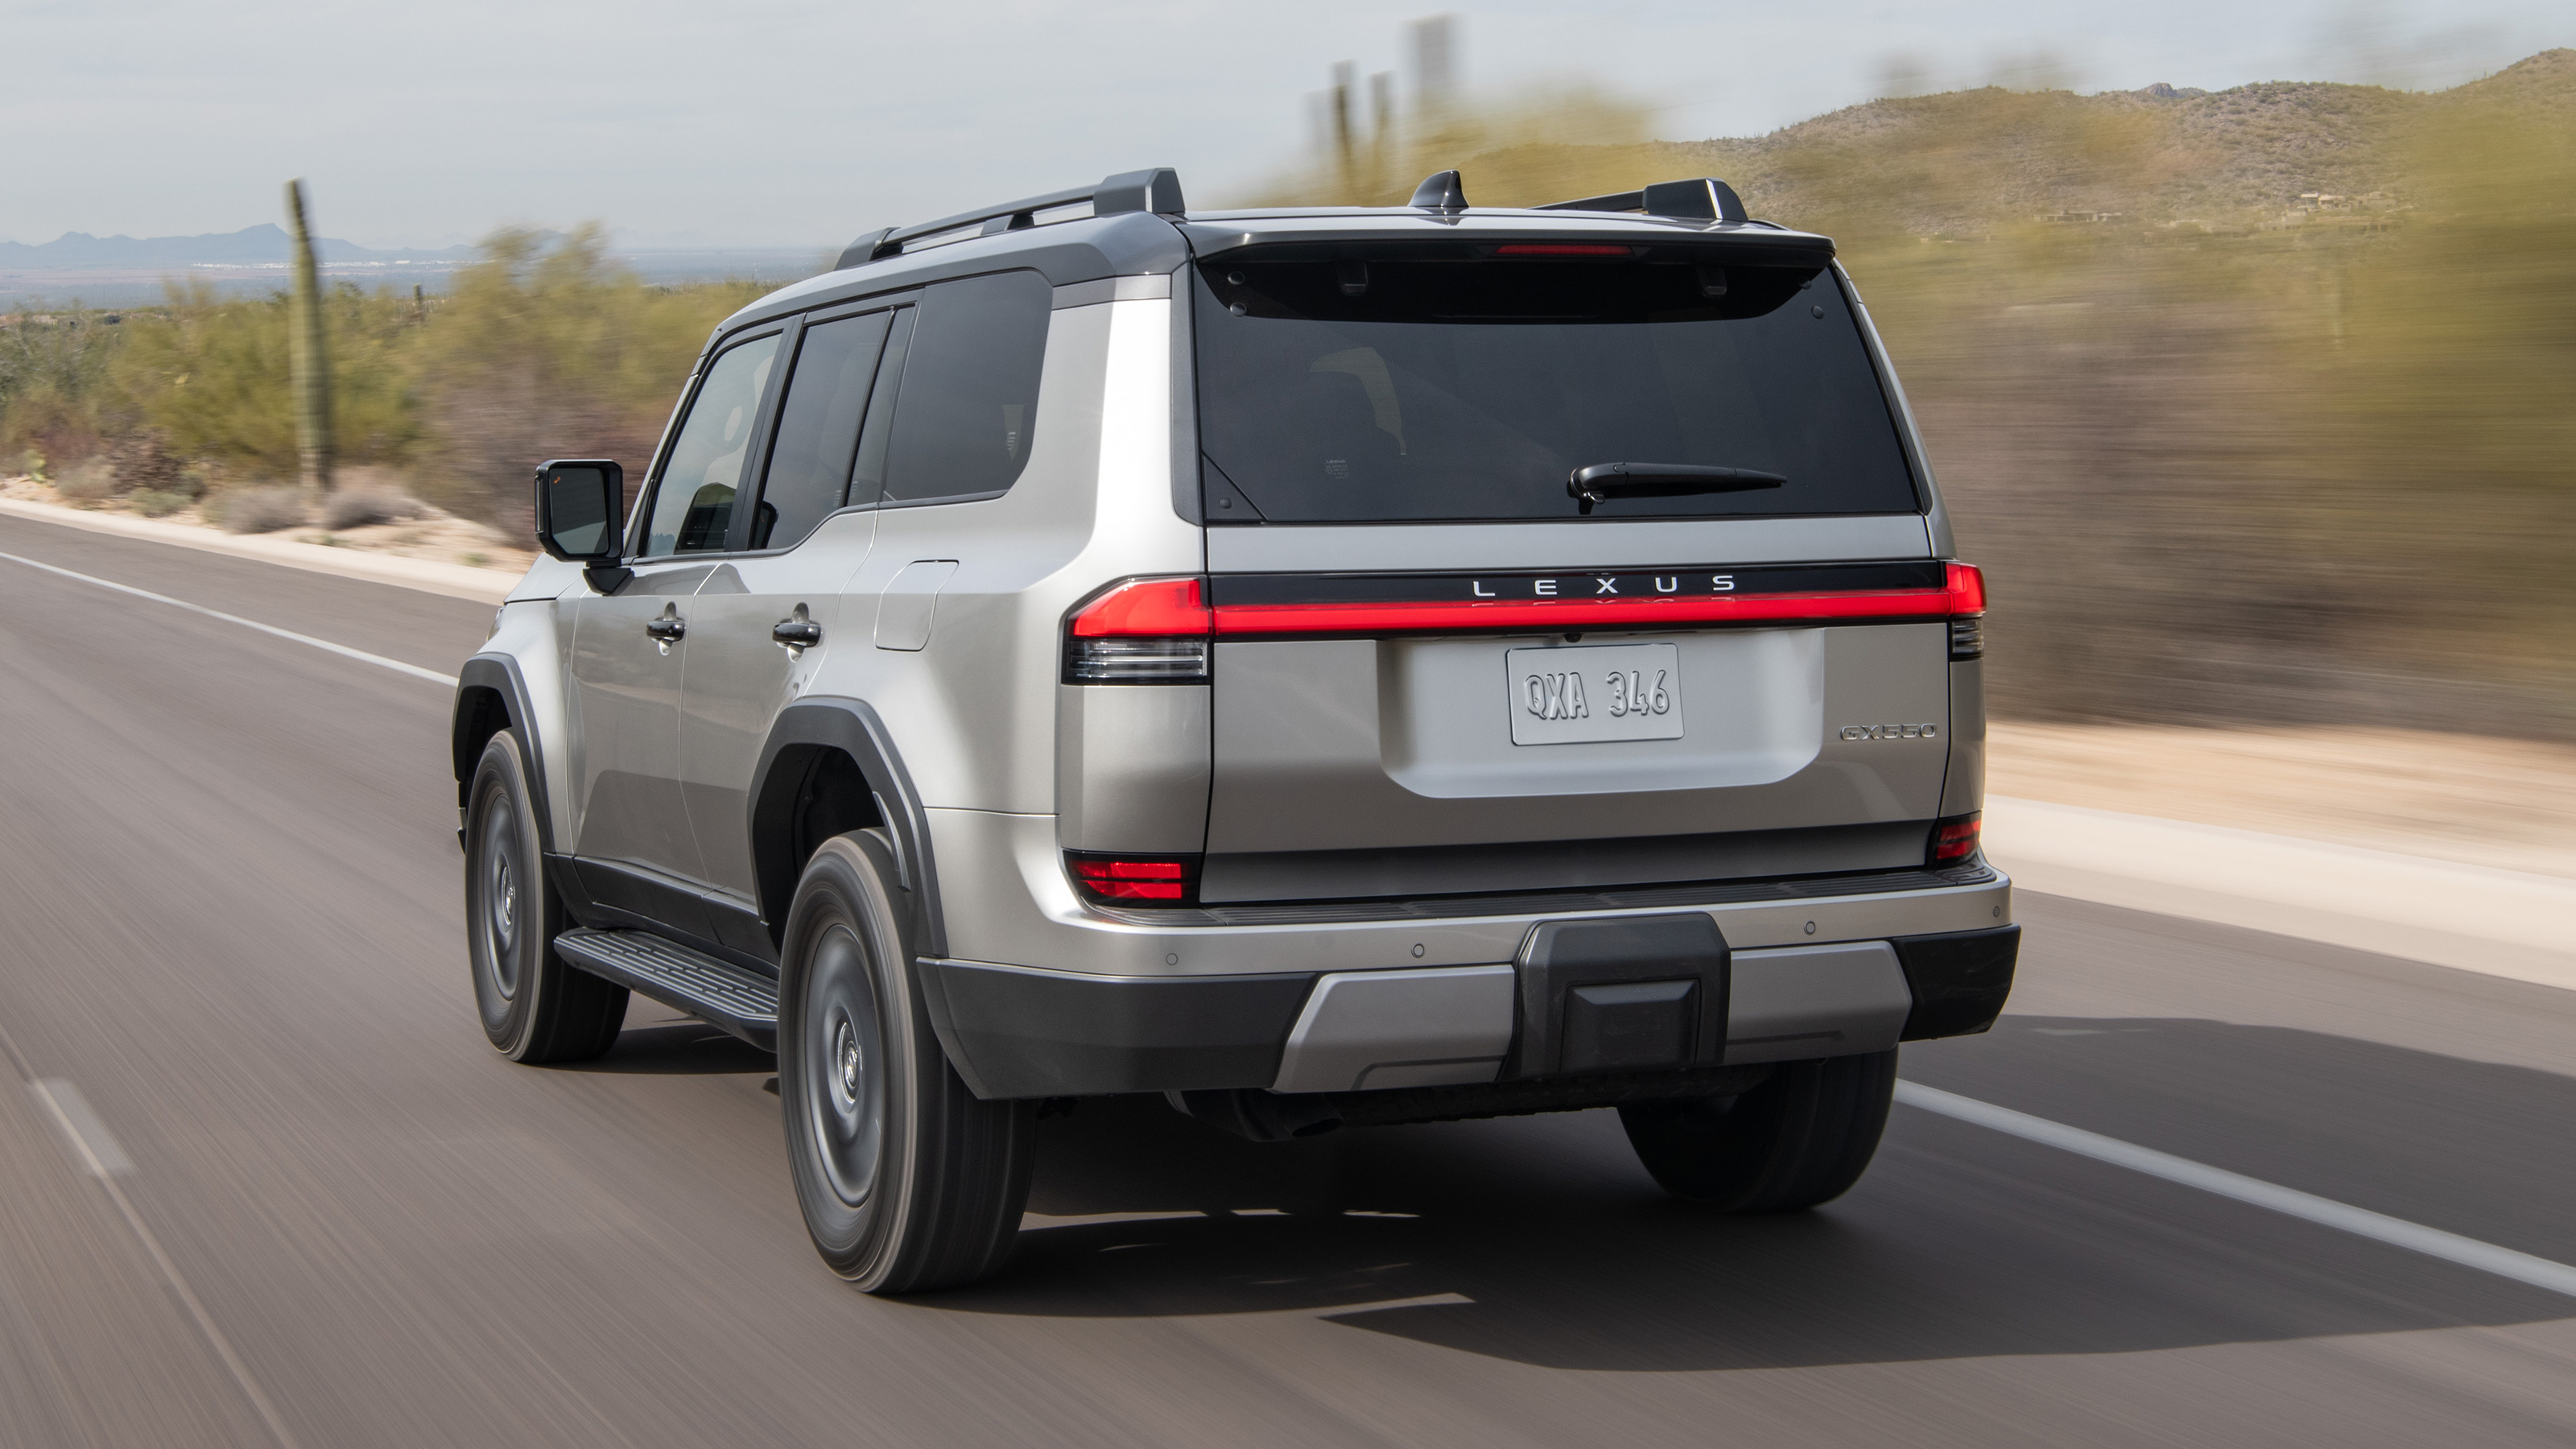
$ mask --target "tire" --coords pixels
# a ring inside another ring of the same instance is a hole
[[[872,831],[836,837],[821,845],[802,873],[788,916],[782,952],[779,1088],[795,1191],[814,1246],[833,1271],[873,1294],[915,1293],[973,1283],[998,1270],[1011,1250],[1028,1190],[1034,1143],[1035,1101],[980,1101],[965,1087],[936,1039],[911,962],[910,915],[887,842]]]
[[[465,897],[469,951],[479,1014],[488,1039],[504,1056],[529,1065],[590,1060],[608,1051],[620,1033],[628,1001],[628,989],[572,967],[555,954],[551,942],[566,924],[561,904],[545,880],[533,801],[516,737],[506,729],[492,736],[479,760],[467,792]]]
[[[1637,1103],[1620,1107],[1622,1122],[1642,1163],[1665,1190],[1682,1199],[1727,1213],[1772,1213],[1810,1208],[1839,1196],[1855,1184],[1872,1160],[1892,1102],[1898,1052],[1888,1052],[1783,1064],[1758,1086],[1735,1097]]]

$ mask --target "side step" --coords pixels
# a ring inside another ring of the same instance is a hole
[[[775,980],[646,933],[576,928],[555,937],[554,948],[567,962],[705,1021],[764,1050],[776,1050],[778,986]]]

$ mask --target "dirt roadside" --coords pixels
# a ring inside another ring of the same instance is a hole
[[[513,579],[524,573],[536,557],[533,550],[486,525],[424,505],[418,518],[344,529],[325,529],[315,525],[300,525],[257,535],[227,535],[233,537],[257,537],[488,570],[498,578]],[[128,497],[119,495],[96,500],[70,500],[50,484],[23,475],[0,478],[0,498],[98,515],[144,518]],[[223,533],[193,504],[153,518],[158,523],[202,529],[211,534]]]
[[[1998,795],[2264,832],[2519,871],[2576,878],[2576,746],[2393,729],[2329,728],[2233,729],[1998,722],[1990,727],[1989,792]]]

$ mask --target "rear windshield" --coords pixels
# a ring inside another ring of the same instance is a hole
[[[1323,522],[1562,519],[1581,515],[1567,482],[1573,470],[1613,462],[1745,469],[1785,477],[1785,484],[1751,491],[1601,501],[1591,516],[1613,518],[1900,513],[1920,510],[1891,415],[1852,314],[1833,276],[1815,269],[1693,259],[1662,246],[1633,256],[1514,259],[1487,246],[1435,256],[1366,257],[1232,253],[1196,268],[1199,400],[1210,521]]]

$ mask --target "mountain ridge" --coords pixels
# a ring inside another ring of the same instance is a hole
[[[102,238],[83,232],[67,232],[50,243],[0,242],[0,265],[57,269],[281,263],[293,260],[292,237],[274,223],[262,223],[236,232],[147,238],[116,235]],[[323,264],[352,261],[456,261],[472,259],[477,249],[468,245],[417,249],[370,249],[342,239],[318,238],[314,244]]]
[[[2543,51],[2487,76],[2438,93],[2331,82],[2260,82],[2214,92],[2166,85],[2086,95],[2063,91],[2015,92],[1996,87],[1861,102],[1755,137],[1648,143],[1648,150],[1682,168],[1727,177],[1759,211],[1782,217],[1851,215],[1873,198],[1918,234],[1977,227],[2004,216],[2114,212],[2152,221],[2237,218],[2294,208],[2319,195],[2359,196],[2397,191],[2388,204],[2403,204],[2405,150],[2412,124],[2464,104],[2493,103],[2526,108],[2576,124],[2576,48]],[[2101,164],[2118,153],[2126,165]]]

